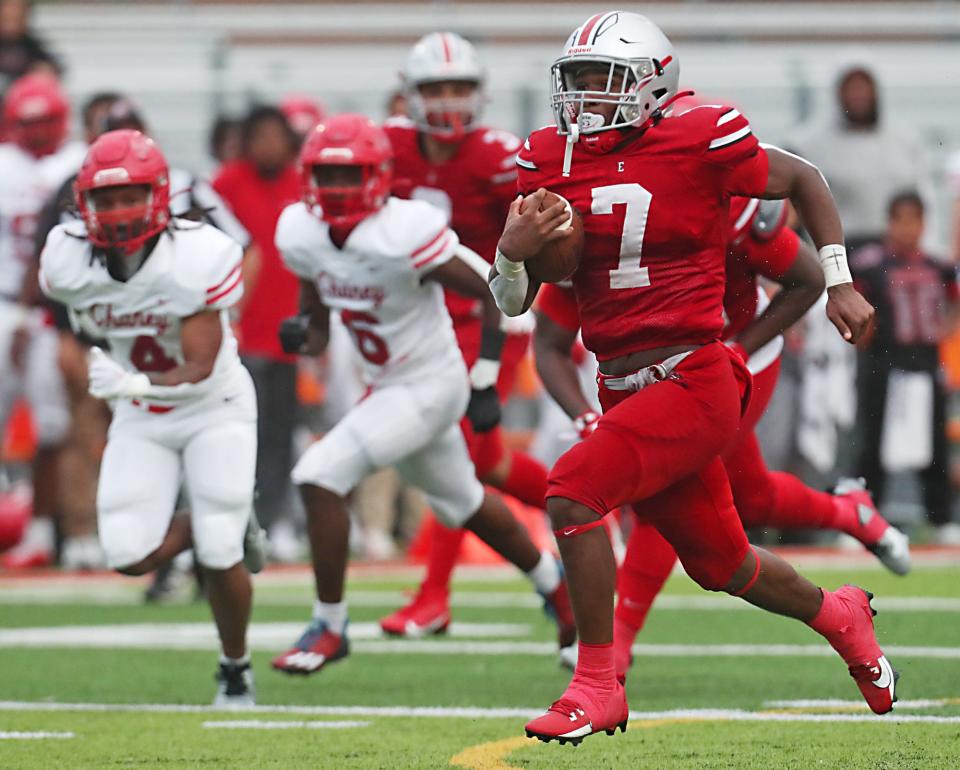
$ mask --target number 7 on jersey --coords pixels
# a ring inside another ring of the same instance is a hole
[[[652,194],[636,182],[593,188],[592,193],[591,213],[595,215],[612,214],[615,205],[626,205],[622,232],[618,267],[610,271],[610,289],[642,288],[650,285],[649,268],[641,266],[643,242],[648,215],[652,200]]]

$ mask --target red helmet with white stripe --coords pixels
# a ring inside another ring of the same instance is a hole
[[[39,158],[54,153],[66,139],[69,114],[69,104],[58,80],[50,75],[37,73],[24,76],[14,82],[7,92],[3,107],[3,118],[11,140],[27,152]]]
[[[393,148],[385,132],[369,118],[356,114],[340,114],[332,117],[315,127],[305,141],[300,154],[302,200],[324,221],[334,225],[354,225],[381,208],[389,196],[393,173]]]
[[[411,50],[401,73],[410,118],[420,130],[443,140],[458,141],[478,124],[483,101],[482,88],[485,76],[483,67],[473,45],[460,35],[448,32],[437,32],[423,37]],[[458,93],[433,93],[441,83],[455,83],[461,86]]]
[[[74,183],[75,203],[86,225],[88,241],[101,248],[118,249],[126,253],[134,253],[150,238],[163,230],[169,222],[169,177],[167,161],[153,140],[137,130],[121,129],[102,134],[90,147]],[[101,189],[121,186],[146,186],[149,191],[145,204],[98,212],[93,193]]]
[[[551,100],[559,132],[577,137],[615,129],[641,126],[652,116],[672,101],[678,90],[679,61],[669,40],[655,24],[642,15],[621,11],[613,11],[592,16],[573,32],[566,42],[563,54],[554,61],[551,69],[553,85]],[[577,85],[577,75],[585,69],[607,72],[606,87],[600,90],[580,90]],[[613,104],[617,108],[610,120],[587,109],[590,104]]]

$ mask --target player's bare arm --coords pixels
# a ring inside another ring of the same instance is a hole
[[[467,412],[467,416],[476,431],[483,432],[493,429],[501,420],[499,398],[495,388],[499,373],[501,355],[506,336],[500,327],[501,312],[481,273],[462,256],[457,256],[427,274],[423,279],[436,281],[445,287],[465,296],[482,301],[482,325],[479,357],[470,370],[471,397]]]
[[[300,280],[300,315],[286,319],[282,322],[279,332],[281,344],[285,352],[311,356],[321,355],[326,349],[329,343],[330,333],[329,323],[330,317],[330,310],[322,301],[313,282],[308,280]]]
[[[549,394],[561,407],[570,418],[575,420],[579,417],[593,410],[582,390],[576,366],[571,356],[571,349],[576,340],[577,332],[564,327],[549,318],[547,314],[536,311],[537,323],[533,340],[536,368],[539,376]]]
[[[846,263],[841,220],[827,183],[818,169],[803,159],[774,147],[766,147],[769,164],[767,187],[763,197],[774,199],[789,198],[802,222],[820,252],[820,258],[827,280],[828,294],[827,315],[846,341],[855,344],[868,333],[874,314],[874,309],[854,287]]]
[[[525,198],[518,197],[511,203],[502,235],[498,244],[497,256],[489,275],[490,286],[499,307],[509,316],[515,316],[527,311],[531,306],[541,283],[528,274],[522,263],[536,256],[545,245],[569,237],[571,231],[562,227],[570,218],[571,214],[564,202],[558,201],[541,210],[541,204],[548,191],[541,188]]]
[[[167,371],[148,373],[151,385],[168,386],[198,383],[208,378],[212,372],[221,346],[223,335],[219,311],[204,311],[185,318],[181,322],[181,340],[184,362]]]
[[[746,327],[736,340],[748,356],[754,353],[802,318],[823,292],[826,285],[822,269],[816,257],[807,246],[801,243],[795,261],[778,282],[782,288],[773,298],[764,312]]]

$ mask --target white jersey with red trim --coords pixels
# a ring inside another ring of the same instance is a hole
[[[372,386],[417,381],[451,367],[464,367],[440,284],[424,280],[425,275],[454,257],[460,240],[448,226],[443,212],[425,201],[390,198],[384,207],[360,222],[347,238],[341,250],[330,239],[328,226],[300,202],[285,208],[276,229],[276,244],[288,268],[302,279],[314,282],[325,306],[338,311],[361,356],[365,382]]]
[[[141,267],[126,281],[116,280],[86,238],[82,222],[63,223],[51,231],[41,256],[40,285],[46,295],[66,305],[76,326],[94,338],[107,340],[113,357],[129,371],[163,372],[183,363],[181,320],[207,310],[220,312],[223,338],[211,377],[203,383],[202,393],[223,394],[242,387],[247,378],[237,353],[237,343],[230,326],[228,310],[243,294],[240,245],[212,226],[176,218],[172,228],[164,232]]]
[[[35,239],[38,220],[43,207],[64,182],[80,168],[87,146],[80,142],[68,142],[53,153],[38,159],[13,143],[0,144],[0,295],[10,299],[19,295],[27,266],[35,259],[36,249]]]

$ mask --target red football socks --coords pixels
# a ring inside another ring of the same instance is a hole
[[[462,529],[452,529],[439,525],[433,528],[428,558],[427,572],[420,590],[425,593],[438,592],[448,594],[452,574],[455,567],[466,531]]]
[[[820,529],[838,529],[846,532],[851,521],[846,520],[852,516],[852,524],[856,521],[855,507],[843,505],[843,500],[827,493],[810,488],[794,475],[781,472],[770,472],[770,476],[775,490],[774,506],[764,521],[764,526],[783,529],[799,528]]]
[[[529,455],[519,452],[512,452],[510,460],[510,470],[506,479],[500,489],[504,491],[527,505],[541,509],[545,508],[545,499],[547,488],[547,468],[541,463]]]

